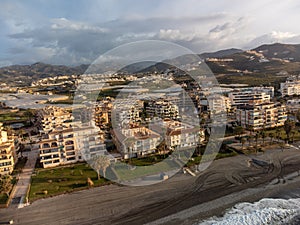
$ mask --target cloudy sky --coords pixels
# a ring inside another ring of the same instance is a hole
[[[98,0],[81,0],[73,1],[51,0],[41,0],[37,1],[29,0],[0,0],[0,66],[15,64],[28,64],[38,62],[73,65],[92,62],[101,54],[119,45],[139,40],[161,40],[174,42],[188,48],[197,53],[235,47],[236,48],[250,49],[264,43],[280,42],[285,43],[300,43],[300,27],[297,23],[300,19],[300,2],[296,0],[277,1],[273,0],[253,0],[249,1],[233,0]]]

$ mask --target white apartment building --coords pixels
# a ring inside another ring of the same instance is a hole
[[[94,119],[96,125],[101,129],[108,125],[111,119],[111,111],[113,106],[111,98],[108,98],[96,103],[94,107],[93,119]]]
[[[0,123],[0,173],[1,175],[13,173],[14,166],[17,161],[17,156],[15,147],[13,139],[8,137],[7,132],[3,129],[3,125],[4,124]]]
[[[128,128],[133,124],[140,123],[141,121],[141,114],[143,110],[143,101],[139,100],[115,99],[117,100],[113,102],[112,112],[111,113],[111,117],[112,123],[114,127],[124,128]]]
[[[40,161],[44,168],[53,167],[82,161],[86,161],[90,159],[96,155],[102,155],[107,154],[106,147],[97,131],[92,127],[75,127],[77,128],[64,129],[52,131],[46,133],[42,136],[42,140],[39,142],[40,146]]]
[[[136,127],[138,128],[122,129],[114,129],[112,133],[113,140],[117,148],[122,155],[124,159],[139,157],[141,157],[150,154],[155,153],[157,145],[160,143],[161,138],[159,134],[145,127]]]
[[[242,92],[249,92],[260,93],[264,93],[268,95],[272,98],[274,97],[274,87],[272,86],[257,86],[253,87],[249,87],[239,88],[235,88],[234,90]]]
[[[227,97],[222,95],[216,94],[212,95],[209,95],[206,99],[202,100],[201,100],[200,104],[208,106],[207,107],[207,108],[210,112],[218,114],[219,113],[227,113],[231,111],[231,103],[230,98]]]
[[[40,161],[44,168],[68,164],[91,159],[93,156],[107,154],[106,147],[103,141],[103,138],[100,134],[100,130],[98,127],[94,127],[89,124],[84,124],[80,122],[71,122],[70,119],[72,117],[71,113],[64,110],[58,107],[49,107],[40,112],[40,120],[41,124],[40,127],[45,128],[40,131],[42,135],[39,145]]]
[[[179,110],[178,106],[175,104],[169,101],[165,100],[161,100],[157,101],[150,101],[146,107],[146,111],[149,117],[155,117],[155,116],[163,119],[167,118],[175,120],[180,119]]]
[[[175,151],[176,148],[183,149],[188,148],[192,148],[197,146],[205,140],[205,137],[204,130],[193,126],[191,125],[176,121],[168,120],[164,120],[163,122],[163,126],[166,130],[165,138],[167,147],[168,146]]]
[[[232,107],[236,107],[238,106],[251,104],[254,102],[258,104],[266,103],[270,102],[271,98],[270,95],[263,92],[249,91],[234,91],[230,93],[229,94],[228,96],[231,102]]]
[[[286,80],[286,82],[280,84],[280,91],[282,95],[283,96],[287,96],[300,95],[300,76],[292,76]]]
[[[74,119],[71,113],[64,109],[56,106],[46,106],[46,107],[38,111],[37,118],[38,122],[40,126],[40,130],[45,131],[49,131],[54,130],[60,128],[66,129],[72,127],[72,120]]]
[[[236,118],[239,124],[243,127],[248,129],[259,130],[265,128],[272,128],[280,126],[283,126],[287,118],[286,109],[286,107],[282,105],[273,103],[274,102],[268,102],[270,103],[255,104],[240,106],[237,108],[236,113]]]

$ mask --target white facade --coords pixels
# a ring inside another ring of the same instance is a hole
[[[113,102],[112,113],[112,123],[114,127],[125,128],[129,128],[131,124],[137,123],[141,122],[141,115],[143,108],[143,101],[137,100],[136,101],[132,100],[116,99],[117,100]]]
[[[238,107],[236,111],[236,118],[239,124],[243,127],[249,129],[257,130],[265,128],[272,128],[280,126],[283,126],[287,118],[286,109],[286,107],[280,104],[276,105],[277,104],[270,102],[272,103],[255,104],[243,106]]]
[[[37,116],[39,124],[40,124],[40,129],[43,131],[49,131],[54,130],[60,128],[66,129],[72,127],[72,120],[74,119],[71,113],[66,110],[59,107],[53,106],[48,106],[38,111],[38,116]]]
[[[8,137],[7,134],[7,132],[3,130],[3,125],[4,124],[0,123],[0,173],[1,175],[13,173],[14,166],[17,161],[16,151],[13,139]]]
[[[285,83],[281,83],[280,86],[280,91],[283,97],[284,96],[289,96],[296,95],[300,95],[300,80],[299,76],[297,77],[292,77],[288,79],[287,80]]]
[[[236,91],[229,93],[228,98],[229,96],[232,106],[236,107],[238,106],[252,104],[253,102],[263,104],[261,103],[266,103],[270,102],[271,96],[263,92],[249,91]]]
[[[112,135],[114,142],[117,147],[119,151],[125,159],[143,156],[148,154],[155,153],[157,145],[160,143],[160,139],[161,139],[159,134],[153,131],[152,131],[145,127],[137,127],[139,128],[123,129],[116,129],[114,130]]]
[[[222,95],[215,94],[207,97],[207,105],[210,112],[215,113],[226,113],[230,111],[231,111],[231,103],[230,98],[227,97]],[[203,101],[202,102],[203,104]]]
[[[161,100],[157,101],[150,101],[149,104],[146,108],[146,110],[149,116],[152,117],[156,116],[163,119],[165,118],[174,119],[178,119],[180,118],[179,113],[179,109],[177,105],[169,101],[165,100]]]
[[[73,119],[72,114],[58,107],[47,107],[42,110],[39,115],[42,138],[39,143],[40,162],[42,163],[44,168],[67,164],[87,160],[96,155],[100,155],[107,154],[106,147],[100,134],[100,129],[97,127],[90,126],[90,124],[84,124],[80,122],[74,122],[70,119]]]

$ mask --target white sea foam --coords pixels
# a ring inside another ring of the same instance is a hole
[[[287,200],[283,199],[273,199],[267,198],[255,203],[241,203],[236,205],[225,213],[223,217],[214,217],[204,221],[197,224],[202,225],[244,225],[258,225],[267,224],[272,225],[285,224],[289,222],[295,216],[300,214],[300,198],[296,199],[291,199]]]

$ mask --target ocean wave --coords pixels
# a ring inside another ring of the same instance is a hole
[[[221,217],[213,217],[207,220],[201,222],[196,224],[203,225],[252,225],[259,225],[266,224],[273,225],[284,224],[288,224],[294,218],[300,214],[300,198],[287,200],[283,199],[276,199],[266,198],[254,203],[240,203],[236,205],[229,210]]]

